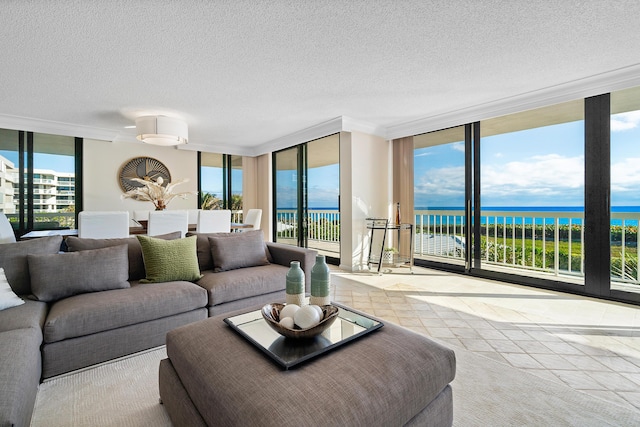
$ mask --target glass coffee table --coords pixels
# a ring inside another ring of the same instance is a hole
[[[326,353],[338,347],[357,339],[382,327],[383,323],[362,313],[335,303],[331,303],[339,309],[338,316],[334,323],[321,334],[311,339],[300,340],[283,337],[270,327],[262,316],[261,309],[223,319],[230,327],[285,369],[289,369],[301,363]]]

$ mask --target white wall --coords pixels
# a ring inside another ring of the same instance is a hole
[[[145,202],[128,199],[122,200],[120,196],[123,193],[119,185],[118,173],[123,163],[135,157],[146,156],[154,158],[165,164],[169,170],[174,181],[186,178],[190,181],[176,186],[176,191],[197,191],[197,151],[181,150],[171,147],[160,147],[141,143],[125,142],[113,142],[85,139],[83,146],[83,210],[127,210],[131,214],[133,210],[154,210],[154,205],[150,202]],[[198,204],[198,195],[189,195],[187,199],[176,198],[168,205],[168,209],[195,209]]]
[[[356,132],[340,132],[340,186],[341,204],[340,208],[341,216],[341,268],[350,271],[366,270],[369,250],[368,243],[369,234],[366,225],[366,218],[373,217],[387,218],[389,214],[390,200],[391,196],[390,185],[391,170],[390,163],[391,154],[390,149],[390,143],[383,138]]]

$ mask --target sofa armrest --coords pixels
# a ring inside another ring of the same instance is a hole
[[[306,292],[310,292],[310,284],[311,272],[318,251],[274,242],[265,242],[270,253],[274,263],[288,267],[290,266],[290,261],[299,261],[301,267],[305,273],[305,286]]]

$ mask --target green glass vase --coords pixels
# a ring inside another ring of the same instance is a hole
[[[310,304],[315,305],[330,305],[330,270],[326,262],[325,256],[320,254],[316,256],[316,261],[311,271],[311,291]]]
[[[300,306],[304,304],[305,298],[305,278],[304,271],[301,269],[299,261],[290,261],[290,268],[286,276],[286,304],[296,304]]]

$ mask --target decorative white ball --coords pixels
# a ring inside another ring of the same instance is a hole
[[[321,307],[317,305],[310,305],[310,307],[313,307],[318,313],[320,317],[320,320],[322,320],[324,316],[324,315],[323,311]]]
[[[294,317],[294,323],[302,329],[310,328],[316,325],[320,322],[321,318],[316,309],[309,305],[305,305],[295,312]]]
[[[293,318],[295,313],[300,309],[300,306],[299,306],[295,304],[286,304],[280,311],[279,317],[282,319],[288,317],[289,317]]]
[[[290,329],[294,329],[294,319],[291,317],[283,317],[279,322],[279,324],[286,328]]]

